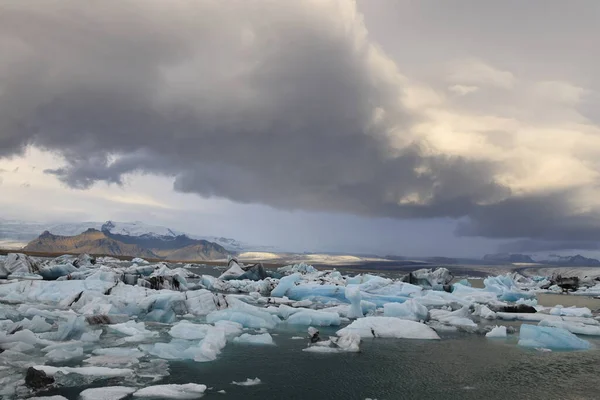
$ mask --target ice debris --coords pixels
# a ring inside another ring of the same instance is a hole
[[[491,338],[506,338],[507,336],[507,331],[506,326],[495,326],[495,327],[491,329],[492,330],[486,333],[486,337]]]
[[[231,382],[231,384],[239,386],[254,386],[262,383],[260,379],[258,378],[250,379],[252,378],[247,378],[246,381],[242,381],[238,382],[235,381]]]
[[[233,339],[235,343],[251,344],[262,345],[275,345],[272,337],[269,333],[265,333],[254,335],[245,333],[240,336]]]
[[[427,325],[418,322],[391,317],[365,317],[356,320],[346,327],[336,332],[338,336],[343,336],[351,334],[356,334],[363,338],[394,338],[417,339],[440,339],[437,333]]]
[[[87,389],[81,392],[79,396],[81,400],[118,400],[126,398],[138,389],[130,387],[122,386],[103,386],[105,387]]]

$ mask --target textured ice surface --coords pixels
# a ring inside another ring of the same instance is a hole
[[[551,309],[549,313],[552,315],[566,316],[587,317],[593,317],[590,309],[586,307],[579,308],[575,307],[563,307],[562,305],[558,305]]]
[[[271,297],[281,297],[285,296],[289,289],[296,285],[296,284],[302,277],[300,273],[294,273],[294,274],[281,278],[277,286],[271,293]]]
[[[486,333],[486,337],[491,338],[506,338],[507,336],[507,331],[506,326],[495,326],[490,332]]]
[[[359,318],[363,317],[363,311],[361,305],[361,300],[362,298],[360,288],[357,286],[347,286],[345,292],[345,296],[347,300],[351,303],[347,316],[349,318]]]
[[[452,312],[443,310],[431,310],[430,313],[431,318],[440,322],[444,324],[454,326],[469,331],[473,330],[477,328],[477,326],[471,318],[471,314],[468,307],[466,306],[458,310]]]
[[[245,381],[242,381],[238,382],[234,381],[230,384],[241,386],[252,386],[256,385],[261,384],[261,380],[259,378],[255,378],[253,379],[249,378]]]
[[[332,312],[313,310],[308,309],[295,313],[289,317],[287,321],[289,324],[300,325],[330,326],[339,326],[341,322],[339,314]]]
[[[264,333],[256,335],[253,335],[245,333],[240,336],[233,339],[234,343],[254,344],[259,345],[275,345],[272,336],[268,333]]]
[[[87,389],[81,392],[79,396],[81,400],[118,400],[126,398],[129,395],[135,392],[138,389],[124,386],[103,386],[105,387],[97,388]]]
[[[242,302],[243,301],[228,297],[230,304],[230,308],[212,312],[206,316],[207,322],[212,323],[224,320],[236,322],[248,328],[253,328],[258,329],[263,328],[272,329],[280,322],[279,318],[262,309]]]
[[[128,376],[133,374],[133,369],[124,368],[91,367],[57,367],[45,365],[37,365],[32,368],[43,371],[49,376],[53,376],[59,372],[63,374],[72,374],[70,373],[89,376],[112,377],[121,377]]]
[[[413,299],[410,299],[403,303],[388,303],[384,305],[384,316],[389,317],[393,317],[415,321],[428,321],[429,313],[428,308]]]
[[[197,384],[189,383],[180,385],[172,384],[150,386],[139,390],[133,393],[133,397],[145,398],[168,399],[194,399],[202,397],[208,386],[201,384]]]
[[[543,326],[561,328],[566,330],[572,333],[580,335],[585,335],[600,336],[600,326],[596,324],[592,324],[592,319],[589,324],[582,322],[559,320],[553,320],[547,319],[539,322],[538,326]]]
[[[590,348],[591,344],[587,341],[579,338],[575,335],[566,330],[561,328],[537,326],[527,324],[523,324],[520,329],[520,333],[518,345],[526,347],[541,348],[546,348],[554,350],[585,350]]]
[[[351,334],[356,334],[361,337],[366,338],[372,337],[389,338],[424,339],[440,339],[435,331],[423,323],[391,317],[365,317],[356,320],[346,327],[336,332],[338,336],[343,336]]]

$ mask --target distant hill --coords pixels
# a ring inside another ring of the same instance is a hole
[[[550,265],[579,266],[600,266],[600,261],[593,258],[588,258],[578,254],[571,256],[550,255],[544,259],[538,259],[534,260],[531,256],[522,254],[514,254],[502,253],[500,254],[488,254],[483,257],[483,261],[494,263],[534,263]]]
[[[23,248],[24,251],[47,253],[82,253],[149,258],[160,258],[179,261],[199,261],[226,258],[230,253],[220,245],[209,241],[192,239],[184,235],[170,236],[150,235],[132,236],[121,234],[113,234],[108,229],[100,230],[91,228],[80,234],[72,236],[65,236],[55,235],[47,231],[32,241]]]
[[[522,263],[536,263],[530,256],[522,254],[508,254],[502,253],[500,254],[486,254],[483,258],[484,261],[493,262]]]
[[[46,231],[37,238],[27,244],[23,249],[25,251],[48,253],[77,253],[100,254],[115,256],[124,256],[154,258],[159,258],[156,254],[149,250],[134,244],[127,244],[111,238],[103,232],[93,229],[88,230],[76,236],[58,236]]]

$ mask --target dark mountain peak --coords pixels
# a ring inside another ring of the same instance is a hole
[[[110,220],[108,221],[102,225],[101,230],[105,232],[109,232],[113,229],[115,228],[115,224]]]

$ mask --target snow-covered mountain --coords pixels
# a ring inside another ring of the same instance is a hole
[[[170,240],[183,235],[195,240],[204,240],[216,243],[229,251],[238,252],[266,248],[262,246],[253,246],[243,243],[231,238],[195,235],[178,231],[162,226],[146,224],[140,221],[130,222],[107,221],[103,222],[53,223],[43,223],[4,219],[0,218],[0,243],[26,243],[38,237],[42,232],[46,231],[59,236],[75,236],[90,229],[108,232],[114,235],[120,235],[124,236]]]

